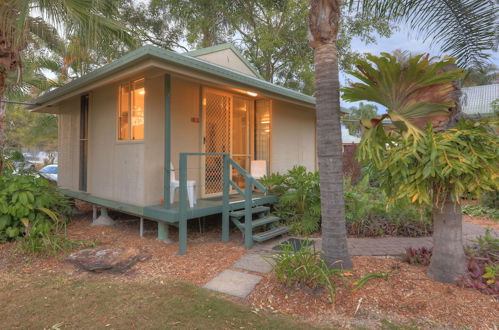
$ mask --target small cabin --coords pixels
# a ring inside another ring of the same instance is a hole
[[[311,170],[317,170],[315,98],[268,82],[262,79],[254,67],[230,43],[181,54],[152,46],[144,46],[100,68],[57,89],[47,92],[35,100],[34,111],[57,114],[59,119],[59,164],[58,187],[63,194],[92,203],[103,210],[112,209],[158,222],[158,239],[168,240],[168,225],[179,226],[180,253],[186,253],[187,220],[213,214],[222,214],[223,241],[229,240],[229,220],[238,221],[248,247],[263,237],[253,237],[252,215],[265,212],[277,197],[269,195],[258,181],[263,175],[275,172],[284,172],[296,165],[302,165]],[[268,231],[268,237],[273,237],[285,231],[276,227]]]

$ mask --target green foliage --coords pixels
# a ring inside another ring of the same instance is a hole
[[[24,236],[31,239],[48,235],[56,229],[60,229],[67,220],[70,212],[70,208],[66,198],[56,192],[54,187],[45,178],[38,178],[27,175],[15,175],[5,174],[0,177],[0,241],[12,240]]]
[[[499,209],[499,190],[496,190],[492,191],[485,191],[481,196],[481,203],[485,206],[489,208]]]
[[[370,179],[369,175],[365,175],[357,185],[352,185],[350,178],[346,177],[344,182],[345,204],[345,213],[348,234],[358,237],[373,237],[385,235],[414,237],[431,235],[431,214],[427,208],[418,208],[410,202],[407,198],[398,200],[392,203],[388,203],[388,199],[384,191],[378,187],[373,186],[369,183]]]
[[[217,1],[195,0],[152,0],[147,8],[121,0],[126,4],[126,16],[122,20],[128,25],[133,25],[140,35],[140,39],[158,45],[165,44],[168,48],[173,44],[180,44],[179,40],[184,40],[193,48],[209,47],[226,42],[232,42],[257,70],[264,79],[312,95],[314,90],[313,52],[309,44],[307,27],[309,0],[252,1],[240,0],[221,0]],[[391,35],[392,27],[387,19],[372,20],[366,17],[347,10],[347,4],[343,2],[340,29],[336,44],[338,49],[340,66],[344,69],[351,68],[355,60],[361,56],[351,46],[352,39],[357,36],[367,43],[373,43],[377,35],[387,37]],[[136,10],[139,14],[130,16],[130,10]],[[129,24],[131,18],[134,23]]]
[[[358,10],[363,14],[373,20],[389,18],[399,23],[406,24],[412,29],[419,31],[425,39],[429,39],[436,44],[441,45],[441,52],[458,58],[459,67],[471,67],[486,63],[496,45],[497,31],[497,8],[494,1],[476,0],[443,1],[437,0],[402,1],[386,0],[364,0],[358,1],[350,0],[350,4],[358,4]]]
[[[314,244],[305,244],[296,252],[294,245],[289,242],[285,244],[281,244],[282,250],[275,254],[268,257],[271,263],[279,281],[289,287],[294,285],[299,286],[304,286],[312,289],[323,288],[327,289],[331,303],[335,302],[336,288],[335,283],[331,280],[330,276],[336,274],[340,274],[341,269],[329,269],[324,260],[322,260],[320,251],[316,251]]]
[[[441,133],[434,133],[432,127],[428,126],[425,133],[418,138],[411,136],[406,137],[394,135],[389,139],[390,145],[386,143],[387,135],[382,139],[374,139],[378,149],[370,149],[371,143],[365,141],[372,140],[372,136],[364,138],[360,146],[360,157],[362,161],[372,161],[380,173],[380,184],[392,201],[399,199],[407,198],[421,205],[440,205],[448,195],[454,201],[459,203],[461,196],[468,192],[478,194],[484,191],[493,191],[498,189],[499,137],[489,132],[487,128],[479,122],[459,121],[457,127]]]
[[[388,200],[384,191],[369,184],[369,176],[367,175],[356,185],[352,185],[350,179],[346,178],[344,182],[345,203],[345,214],[347,225],[347,230],[350,235],[361,237],[372,237],[385,235],[404,236],[425,236],[431,233],[430,213],[425,207],[417,209],[406,197],[388,205]],[[274,173],[264,177],[261,181],[267,188],[269,193],[279,195],[279,202],[275,205],[274,213],[286,222],[292,229],[295,235],[309,235],[320,229],[321,213],[319,178],[318,172],[308,172],[304,166],[297,166],[283,175]]]
[[[422,265],[426,266],[430,264],[430,262],[432,254],[432,249],[423,247],[424,248],[406,248],[406,252],[404,253],[402,257],[402,261],[415,265]]]
[[[318,230],[320,225],[321,209],[320,201],[319,172],[308,172],[304,166],[295,166],[284,175],[277,174],[273,174],[264,177],[261,181],[265,186],[269,188],[269,192],[280,195],[278,203],[274,206],[276,215],[285,220],[291,227],[294,233],[298,235],[308,235]]]
[[[464,205],[462,208],[462,213],[465,214],[472,216],[482,216],[491,218],[495,221],[499,221],[499,209],[494,208],[490,208],[486,206],[480,205]]]
[[[364,276],[358,280],[353,283],[354,286],[352,290],[353,291],[360,289],[363,286],[370,280],[377,278],[388,279],[389,275],[388,273],[380,272],[378,273],[371,273]]]
[[[341,89],[343,93],[343,99],[350,102],[361,101],[369,101],[379,103],[387,108],[387,114],[374,120],[367,120],[361,121],[366,128],[377,127],[385,117],[389,117],[398,128],[409,134],[416,135],[420,133],[418,129],[411,120],[434,115],[449,115],[449,108],[454,107],[456,102],[451,93],[455,89],[453,82],[459,80],[462,76],[462,70],[458,69],[443,72],[443,70],[454,63],[453,59],[447,58],[440,61],[432,62],[428,55],[419,55],[408,57],[404,54],[397,53],[393,55],[381,52],[381,56],[367,55],[365,60],[357,60],[357,70],[348,72],[362,82],[352,83],[350,87],[345,87]]]
[[[499,281],[497,281],[499,277],[499,271],[498,267],[499,263],[499,239],[492,236],[488,230],[485,235],[475,239],[472,245],[468,246],[465,250],[467,258],[467,273],[459,279],[461,285],[474,289],[493,296],[499,299]]]
[[[7,147],[18,149],[22,147],[37,147],[46,150],[55,150],[57,147],[58,125],[57,115],[35,113],[28,111],[21,106],[11,106],[6,113],[5,134],[5,142]]]
[[[477,237],[469,246],[465,247],[467,271],[465,274],[457,279],[462,286],[474,289],[497,298],[499,295],[499,239],[493,237],[488,230],[484,236]],[[411,248],[407,248],[402,260],[410,264],[421,265],[429,265],[432,253],[432,249],[422,248],[417,249]]]
[[[357,106],[353,106],[341,111],[348,113],[342,116],[342,123],[348,130],[351,135],[359,137],[362,135],[361,125],[360,124],[361,120],[368,120],[377,116],[377,109],[376,105],[370,104],[365,104],[361,102],[357,108]]]

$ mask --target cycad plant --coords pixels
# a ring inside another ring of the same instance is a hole
[[[387,114],[363,123],[366,129],[359,148],[359,156],[362,161],[371,163],[379,172],[381,185],[392,200],[409,198],[412,202],[433,207],[433,254],[428,272],[430,278],[444,282],[452,282],[465,272],[465,257],[463,248],[460,200],[465,193],[477,193],[498,188],[499,138],[483,124],[461,120],[454,125],[453,117],[458,117],[459,104],[457,98],[459,90],[453,82],[462,77],[461,69],[447,70],[454,60],[448,59],[432,63],[427,56],[418,55],[406,59],[383,53],[380,57],[369,56],[367,61],[360,61],[355,76],[362,81],[343,89],[345,99],[349,101],[371,101],[387,106]],[[386,125],[382,122],[389,117],[393,123]]]

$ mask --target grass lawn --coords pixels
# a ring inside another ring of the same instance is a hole
[[[163,329],[171,328],[212,329],[312,329],[312,325],[299,323],[289,319],[261,313],[255,313],[249,308],[217,297],[212,293],[189,284],[178,282],[166,283],[162,285],[154,283],[137,283],[109,281],[77,280],[65,276],[43,277],[20,275],[18,277],[0,278],[0,321],[2,329],[20,328],[25,329],[59,329],[72,328],[95,329]]]

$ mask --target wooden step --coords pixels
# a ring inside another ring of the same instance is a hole
[[[262,242],[270,239],[274,237],[279,236],[286,233],[290,231],[290,228],[286,226],[281,226],[283,227],[278,227],[261,233],[255,234],[253,236],[253,240],[257,242]]]
[[[258,206],[252,208],[252,214],[255,214],[268,212],[270,211],[270,207],[264,206]],[[240,210],[229,212],[230,217],[239,218],[241,218],[245,216],[245,209]]]
[[[280,221],[280,217],[270,216],[266,216],[252,221],[252,228],[254,228],[268,224],[273,223]],[[244,231],[245,225],[245,224],[233,218],[233,222],[240,230]]]

